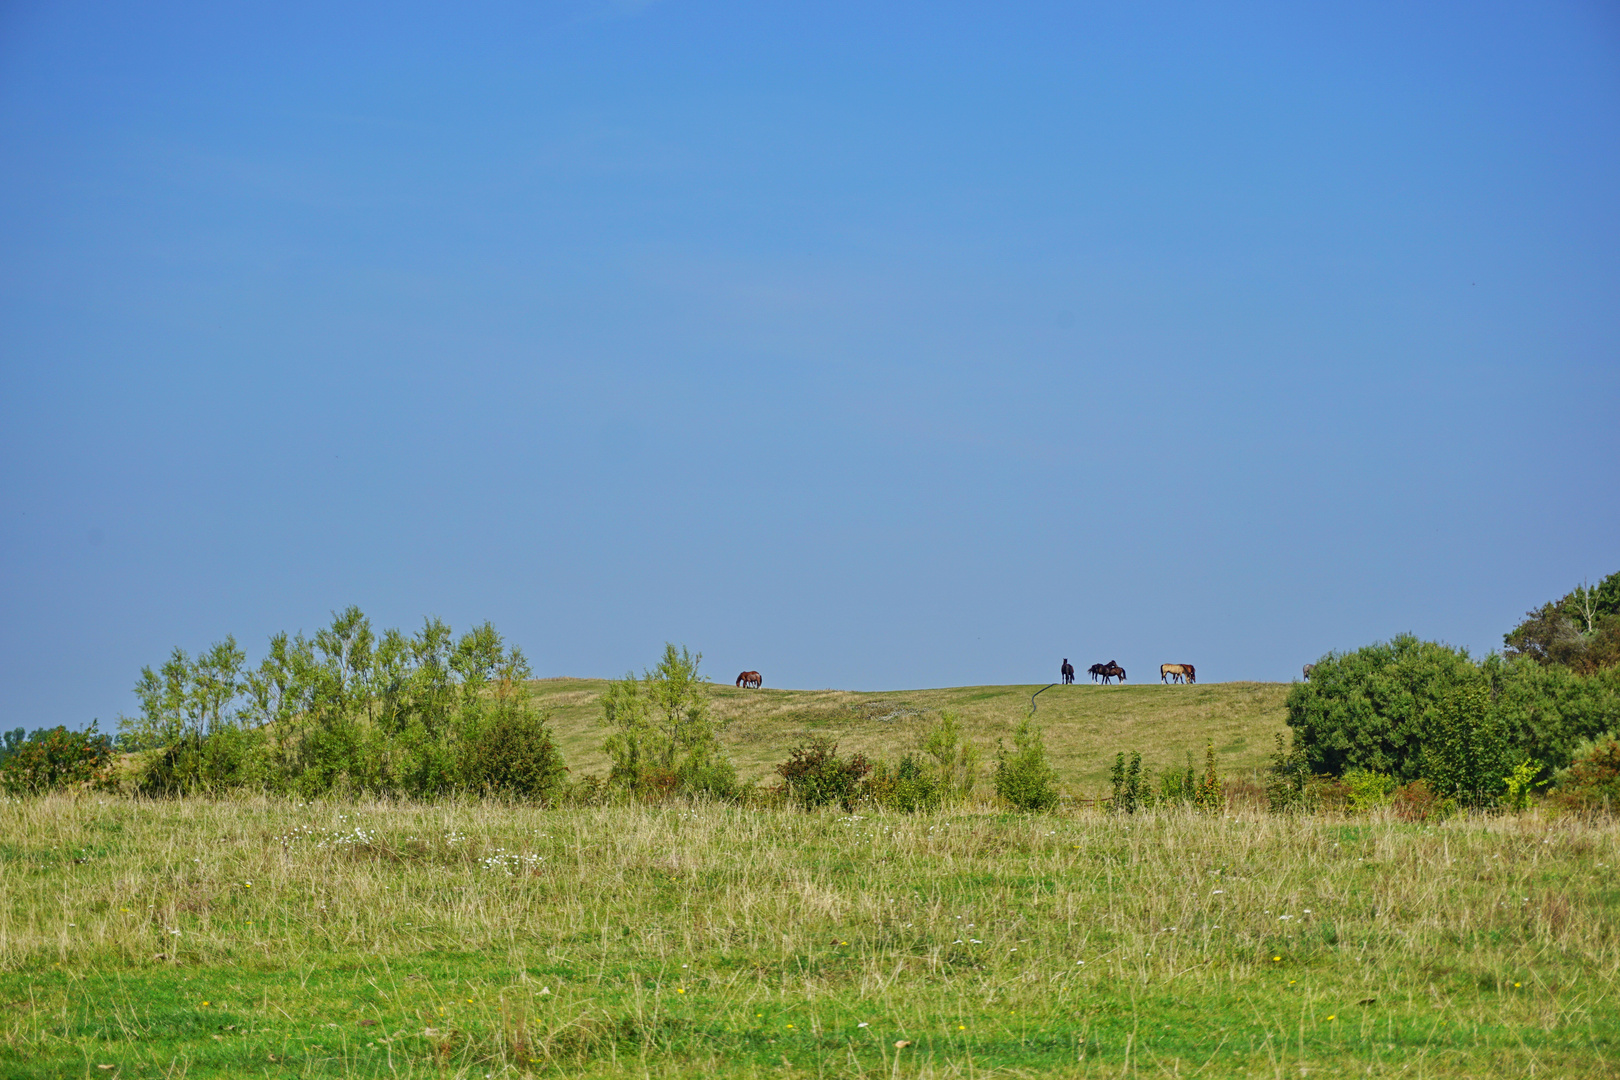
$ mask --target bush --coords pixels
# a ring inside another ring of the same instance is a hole
[[[932,761],[933,770],[938,782],[940,801],[963,802],[970,796],[978,778],[980,757],[978,747],[962,735],[959,714],[952,711],[944,711],[938,723],[926,733],[921,742],[921,749]]]
[[[11,794],[41,794],[74,786],[94,786],[110,782],[113,763],[112,741],[109,736],[98,733],[94,722],[86,732],[72,732],[63,726],[35,731],[25,739],[7,739],[8,752],[0,764],[0,788]]]
[[[527,801],[544,803],[554,801],[562,790],[567,772],[548,727],[549,718],[526,706],[513,703],[496,710],[495,714],[464,746],[462,773],[468,790],[481,794],[490,794]]]
[[[893,768],[882,762],[877,763],[865,781],[865,794],[874,804],[885,809],[908,813],[938,809],[943,803],[946,785],[938,770],[929,766],[911,754],[905,754]]]
[[[1611,733],[1590,741],[1577,749],[1569,766],[1558,774],[1551,798],[1552,804],[1568,811],[1612,813],[1620,809],[1620,739]]]
[[[137,791],[147,795],[217,794],[240,789],[266,787],[272,776],[263,733],[234,727],[222,727],[203,737],[183,737],[175,742],[144,754],[135,782]]]
[[[1185,769],[1167,769],[1160,775],[1160,784],[1159,801],[1166,803],[1193,803],[1196,796],[1198,780],[1190,750],[1187,750]],[[1116,774],[1123,770],[1122,754],[1116,761]]]
[[[1353,813],[1362,813],[1388,806],[1398,785],[1394,778],[1384,774],[1366,770],[1353,769],[1347,771],[1342,778],[1349,808]]]
[[[1125,752],[1118,753],[1111,771],[1111,782],[1112,794],[1110,802],[1110,811],[1116,813],[1134,813],[1139,806],[1144,804],[1143,777],[1140,752],[1132,751],[1128,763]],[[1193,793],[1189,790],[1188,794],[1189,800]]]
[[[1566,763],[1577,744],[1620,723],[1620,669],[1607,669],[1583,678],[1566,668],[1492,656],[1476,666],[1464,652],[1406,635],[1344,655],[1329,655],[1316,663],[1310,682],[1295,685],[1288,696],[1288,720],[1304,758],[1299,768],[1312,774],[1341,775],[1350,769],[1386,774],[1403,783],[1424,777],[1439,794],[1473,804],[1490,804],[1505,794],[1504,776],[1528,758],[1544,763],[1541,780]]]
[[[804,809],[815,809],[836,803],[847,811],[852,811],[861,794],[862,781],[871,770],[871,766],[862,755],[856,754],[847,760],[838,756],[836,743],[818,736],[792,749],[788,760],[777,766],[776,771],[782,778],[782,786],[788,799]]]
[[[1008,753],[998,745],[994,782],[996,793],[1010,805],[1024,811],[1042,812],[1052,809],[1058,802],[1057,777],[1047,759],[1045,746],[1039,729],[1035,727],[1030,717],[1026,716],[1013,734],[1014,750]]]
[[[1194,803],[1201,811],[1209,813],[1219,813],[1225,809],[1225,797],[1222,782],[1217,771],[1215,752],[1211,741],[1206,747],[1206,765],[1204,775],[1199,779],[1194,792]]]
[[[1426,779],[1419,779],[1395,788],[1390,803],[1394,813],[1403,821],[1420,822],[1445,816],[1453,804],[1448,800],[1442,800]]]

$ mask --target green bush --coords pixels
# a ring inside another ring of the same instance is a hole
[[[1047,759],[1047,752],[1039,729],[1035,727],[1031,718],[1026,715],[1013,734],[1014,748],[1010,753],[998,745],[994,777],[995,792],[1011,806],[1024,811],[1043,812],[1055,807],[1058,801],[1057,776]]]
[[[1605,734],[1578,747],[1569,766],[1558,773],[1551,799],[1554,805],[1565,810],[1586,813],[1613,813],[1620,809],[1620,739],[1613,734]]]
[[[94,722],[86,732],[73,732],[62,726],[34,731],[26,738],[7,739],[7,754],[0,762],[0,788],[11,794],[40,794],[76,786],[97,786],[110,781],[113,762],[112,742],[109,736],[99,733]]]
[[[959,803],[970,796],[978,778],[980,757],[978,747],[965,737],[961,729],[959,714],[952,711],[946,711],[941,714],[940,720],[926,732],[921,741],[921,750],[931,761],[933,772],[937,780],[941,802]]]
[[[791,749],[788,760],[778,765],[776,771],[782,778],[782,788],[788,800],[805,809],[814,809],[834,804],[851,813],[862,793],[862,781],[871,770],[871,765],[858,753],[847,759],[838,757],[836,742],[817,736]]]
[[[1342,781],[1346,789],[1349,808],[1353,813],[1364,813],[1388,806],[1398,785],[1394,778],[1389,775],[1366,770],[1352,769],[1343,774]]]
[[[136,790],[145,795],[221,794],[229,791],[271,786],[273,772],[262,732],[226,726],[200,738],[187,736],[168,745],[145,753],[136,778]]]
[[[1391,808],[1400,819],[1410,822],[1421,822],[1446,816],[1455,806],[1454,801],[1442,799],[1426,779],[1420,779],[1398,786],[1391,795]]]
[[[1194,792],[1194,802],[1199,810],[1209,813],[1219,813],[1224,810],[1226,801],[1223,783],[1217,771],[1215,751],[1212,742],[1207,744],[1205,770],[1199,779]]]
[[[882,762],[876,764],[864,782],[866,796],[876,805],[889,810],[911,813],[938,809],[944,801],[946,784],[939,771],[911,754],[905,754],[893,768]]]
[[[678,793],[711,798],[732,798],[738,795],[735,771],[717,738],[724,724],[715,720],[709,708],[708,680],[698,672],[702,656],[667,643],[663,660],[638,680],[632,673],[612,682],[602,700],[603,719],[612,733],[602,746],[612,761],[608,782],[642,796],[669,786],[662,778],[673,775]],[[656,784],[649,779],[655,772],[660,778]]]
[[[1185,768],[1170,768],[1161,773],[1158,801],[1167,804],[1189,804],[1194,802],[1198,785],[1198,779],[1190,749],[1187,750]],[[1124,762],[1116,760],[1116,769],[1122,766]]]
[[[1112,793],[1109,808],[1114,813],[1132,813],[1146,801],[1140,752],[1132,751],[1128,759],[1123,751],[1118,753],[1111,771],[1111,783]],[[1193,792],[1188,790],[1188,798],[1192,798]]]
[[[555,745],[548,726],[548,716],[538,713],[524,703],[507,702],[464,744],[461,772],[467,788],[471,792],[532,802],[549,803],[558,797],[565,783],[567,770]]]
[[[1295,685],[1288,696],[1288,720],[1303,755],[1302,771],[1338,776],[1352,769],[1385,774],[1402,783],[1425,778],[1439,795],[1475,805],[1490,804],[1507,794],[1503,778],[1526,758],[1544,763],[1541,780],[1566,763],[1580,741],[1620,724],[1620,669],[1607,669],[1582,677],[1565,668],[1493,656],[1475,665],[1464,652],[1406,635],[1343,655],[1331,654],[1316,662],[1310,682]]]

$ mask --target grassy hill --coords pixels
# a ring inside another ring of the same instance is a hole
[[[1116,752],[1138,750],[1153,769],[1182,764],[1190,750],[1201,767],[1206,743],[1213,741],[1223,773],[1246,773],[1261,764],[1284,725],[1287,683],[1232,682],[1196,685],[1054,686],[1039,695],[1037,715],[1054,764],[1069,794],[1095,795],[1107,784],[1108,770]],[[722,737],[745,783],[765,782],[795,743],[818,734],[837,740],[842,751],[892,759],[915,746],[919,736],[945,709],[958,711],[968,734],[990,760],[998,738],[1007,739],[1029,706],[1035,686],[987,686],[878,692],[713,688],[715,714],[729,722]],[[537,704],[553,711],[556,737],[575,776],[608,770],[608,761],[600,748],[606,736],[599,700],[607,681],[557,677],[529,684]]]

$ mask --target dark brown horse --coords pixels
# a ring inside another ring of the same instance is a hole
[[[1075,677],[1075,669],[1066,657],[1061,664],[1061,676],[1064,685],[1073,684]]]
[[[1121,682],[1125,681],[1126,673],[1116,662],[1111,660],[1106,664],[1095,664],[1088,670],[1094,679],[1100,679],[1103,684],[1108,684],[1111,679],[1117,679]]]
[[[740,688],[758,688],[762,687],[762,678],[759,672],[755,671],[744,671],[737,676],[736,685]]]

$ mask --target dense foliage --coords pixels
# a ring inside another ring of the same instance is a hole
[[[24,737],[22,728],[6,733],[0,747],[0,789],[9,794],[39,794],[71,787],[101,784],[108,779],[113,759],[112,739],[98,732],[93,723],[87,732],[73,732],[61,726],[49,729],[39,729]]]
[[[1620,665],[1620,571],[1603,579],[1597,586],[1580,585],[1560,599],[1526,613],[1526,620],[1504,636],[1505,653],[1510,658],[1524,657],[1543,665],[1562,665],[1581,675]]]
[[[871,770],[871,765],[860,753],[844,759],[837,754],[837,744],[822,736],[805,741],[791,750],[788,759],[776,767],[776,771],[782,778],[782,791],[792,803],[808,810],[836,804],[846,811],[853,811],[863,795],[863,780]]]
[[[1018,809],[1028,811],[1046,811],[1056,806],[1058,801],[1057,776],[1047,758],[1047,752],[1041,733],[1027,715],[1015,730],[1013,736],[1014,745],[1011,752],[998,745],[993,781],[996,792],[1005,802]]]
[[[541,716],[535,713],[521,684],[531,674],[524,656],[487,623],[457,637],[445,623],[429,618],[414,637],[392,629],[377,635],[360,609],[351,606],[311,639],[278,633],[255,669],[232,637],[194,658],[177,648],[161,669],[144,668],[135,690],[142,707],[139,715],[122,721],[121,746],[139,752],[138,788],[153,795],[251,788],[310,796],[332,793],[370,793],[429,797],[456,791],[489,791],[543,800],[555,792],[565,771]]]
[[[1423,778],[1439,793],[1473,803],[1492,801],[1506,793],[1506,777],[1529,760],[1544,779],[1568,763],[1578,743],[1620,725],[1620,671],[1612,669],[1582,676],[1565,667],[1494,656],[1475,664],[1464,651],[1406,635],[1345,654],[1330,654],[1316,663],[1309,682],[1295,685],[1288,698],[1288,723],[1294,730],[1305,774],[1341,776],[1351,769],[1386,775],[1404,783]]]
[[[737,794],[736,772],[718,740],[722,725],[714,719],[709,707],[708,680],[700,674],[701,655],[666,643],[665,654],[658,665],[638,680],[632,673],[611,683],[602,699],[603,719],[613,733],[603,745],[612,762],[608,785],[644,797],[679,794],[729,799]]]

